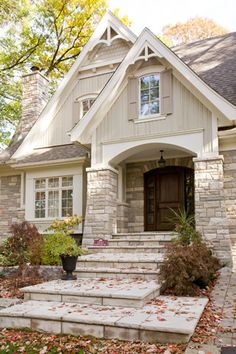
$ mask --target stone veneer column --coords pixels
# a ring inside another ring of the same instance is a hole
[[[87,200],[85,220],[83,236],[83,246],[89,245],[93,244],[94,240],[100,238],[107,239],[111,238],[112,233],[116,231],[117,202],[118,174],[113,168],[104,168],[100,169],[92,168],[87,168]]]
[[[232,262],[231,247],[228,224],[225,206],[223,162],[223,156],[218,156],[213,158],[199,159],[198,158],[194,159],[195,171],[195,210],[196,226],[197,230],[201,232],[208,243],[216,255],[221,261],[224,264],[231,264]]]

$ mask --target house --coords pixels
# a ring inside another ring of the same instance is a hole
[[[36,224],[43,231],[53,219],[73,214],[83,215],[84,223],[77,232],[83,232],[83,245],[90,245],[98,238],[109,239],[113,233],[157,232],[173,228],[168,220],[170,209],[186,208],[195,214],[197,228],[204,236],[222,262],[232,264],[236,230],[236,69],[235,63],[236,49],[236,32],[169,49],[146,27],[138,37],[112,14],[107,13],[53,97],[46,106],[48,81],[36,68],[23,78],[23,112],[19,130],[10,147],[1,154],[0,177],[0,223],[2,236],[8,236],[10,224],[24,218]]]

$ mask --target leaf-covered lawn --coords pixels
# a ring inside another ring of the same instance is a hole
[[[164,354],[183,354],[186,347],[185,345],[172,345],[150,344],[138,342],[126,342],[115,340],[101,340],[93,338],[83,337],[52,335],[43,333],[19,330],[9,330],[3,329],[0,333],[0,354],[6,353],[15,354],[21,353],[26,354],[33,354],[37,353],[44,354],[65,354],[69,353],[74,354],[96,354],[100,353],[105,354]]]

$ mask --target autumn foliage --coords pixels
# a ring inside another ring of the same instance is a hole
[[[179,22],[175,24],[169,24],[163,27],[162,32],[162,36],[169,41],[172,45],[176,45],[190,43],[194,41],[201,40],[206,38],[213,37],[225,34],[228,32],[225,28],[221,26],[212,20],[206,18],[196,17],[190,19],[184,23]]]

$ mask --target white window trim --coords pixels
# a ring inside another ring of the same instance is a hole
[[[74,100],[74,104],[79,104],[80,106],[80,114],[79,121],[83,116],[83,107],[82,102],[89,99],[96,99],[98,95],[98,93],[92,92],[94,93],[89,93],[79,96]]]
[[[60,167],[46,170],[39,169],[35,169],[31,171],[26,171],[26,188],[25,211],[25,216],[26,220],[36,223],[50,222],[56,219],[54,217],[46,218],[35,218],[34,201],[35,198],[34,193],[34,180],[38,178],[63,177],[69,176],[73,176],[73,213],[83,217],[83,170],[81,166],[74,167],[72,166],[66,166],[63,168]]]
[[[144,121],[151,120],[153,119],[162,117],[161,112],[161,83],[160,85],[161,80],[160,76],[160,72],[156,71],[150,71],[150,68],[148,72],[143,74],[138,77],[138,114],[138,120],[140,121]],[[141,86],[140,82],[142,77],[146,76],[150,76],[153,75],[159,75],[159,113],[155,114],[143,115],[141,115]]]
[[[65,216],[64,218],[61,214],[62,210],[62,191],[72,189],[72,193],[73,197],[72,202],[73,203],[74,195],[74,184],[72,180],[72,186],[68,186],[64,187],[62,185],[62,178],[65,177],[72,177],[74,181],[73,175],[66,175],[68,176],[63,176],[43,177],[39,177],[34,178],[34,219],[39,221],[51,219],[53,218],[57,218],[62,219],[67,217]],[[49,191],[58,191],[59,193],[59,206],[58,204],[59,215],[54,217],[48,216],[48,207],[49,195]],[[41,218],[39,218],[35,216],[36,208],[35,209],[36,193],[39,192],[45,192],[45,217]],[[49,187],[48,184],[48,180],[51,178],[58,178],[59,180],[59,186],[57,187]],[[44,188],[40,188],[36,189],[35,184],[35,183],[37,179],[45,179],[46,184]],[[73,209],[73,205],[72,206],[72,215],[74,214]]]

